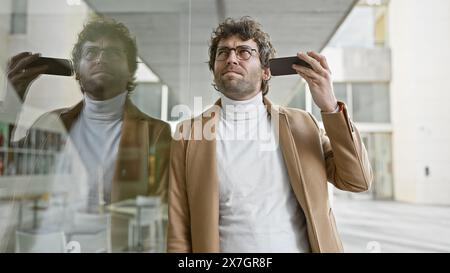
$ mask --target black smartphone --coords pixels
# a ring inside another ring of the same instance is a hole
[[[45,57],[39,57],[36,61],[32,62],[29,66],[29,68],[38,66],[43,65],[47,65],[48,67],[46,71],[43,74],[57,75],[62,76],[72,76],[74,72],[72,63],[70,60],[66,59],[55,58]]]
[[[296,74],[298,73],[292,68],[292,64],[296,64],[312,69],[311,65],[295,56],[291,57],[275,58],[269,60],[269,65],[272,77],[273,76],[278,76]]]

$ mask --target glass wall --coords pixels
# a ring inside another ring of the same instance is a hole
[[[167,221],[167,178],[170,136],[170,126],[161,120],[168,120],[168,87],[150,68],[137,25],[125,23],[117,14],[126,7],[116,2],[115,17],[103,14],[104,9],[88,1],[71,0],[65,1],[54,0],[24,1],[0,0],[0,132],[0,252],[165,252]],[[58,58],[72,61],[72,53],[80,33],[89,20],[112,20],[123,24],[129,31],[116,40],[114,34],[101,40],[103,33],[93,31],[94,35],[81,43],[78,71],[70,64],[56,67],[53,71],[46,69],[43,75],[29,76],[24,73],[35,73],[31,56],[21,52],[39,53],[41,57]],[[130,49],[123,40],[127,34],[137,45],[136,60],[129,61]],[[95,84],[108,82],[108,90],[118,90],[104,97],[94,97],[92,92],[102,92],[107,89],[95,89]],[[117,67],[132,71],[133,79],[126,80]],[[56,75],[63,69],[69,69],[68,75]],[[98,54],[94,62],[87,64],[93,54]],[[178,44],[175,48],[181,50],[186,46]],[[133,81],[135,86],[132,91],[128,84]],[[136,72],[132,70],[134,63],[137,67]]]

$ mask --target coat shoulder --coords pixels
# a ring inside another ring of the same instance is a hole
[[[69,112],[72,108],[73,107],[64,107],[66,108],[61,108],[49,111],[39,116],[32,125],[31,128],[50,128],[58,127],[58,125],[62,125],[61,121],[65,114]]]
[[[280,112],[285,114],[289,117],[292,117],[299,118],[299,117],[307,119],[314,119],[315,122],[315,120],[314,116],[311,113],[301,109],[289,107],[283,107],[280,107]]]
[[[289,116],[300,116],[309,117],[310,115],[310,113],[304,110],[296,108],[281,106],[279,111]]]

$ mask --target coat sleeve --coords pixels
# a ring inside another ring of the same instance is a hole
[[[177,130],[172,141],[171,150],[169,174],[168,212],[168,227],[167,250],[169,252],[192,252],[192,244],[191,237],[189,204],[186,181],[186,148],[187,142],[181,136],[181,125]]]
[[[321,139],[326,166],[327,176],[328,180],[341,190],[353,192],[362,192],[368,190],[373,180],[373,174],[368,155],[360,136],[359,132],[349,117],[344,103],[339,101],[340,111],[336,113],[322,113],[322,117],[325,130],[321,129]]]

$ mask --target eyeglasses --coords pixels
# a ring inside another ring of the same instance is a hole
[[[103,56],[109,60],[113,60],[114,61],[123,59],[125,55],[125,51],[119,48],[111,47],[106,48],[92,47],[85,47],[82,53],[82,57],[85,59],[90,61],[95,60],[100,56],[101,52],[104,52]]]
[[[234,50],[236,54],[236,57],[240,60],[247,60],[251,58],[253,52],[257,52],[257,50],[252,48],[248,46],[237,46],[236,48],[220,47],[217,49],[216,54],[216,60],[218,61],[222,61],[227,60],[229,56],[231,51]]]

